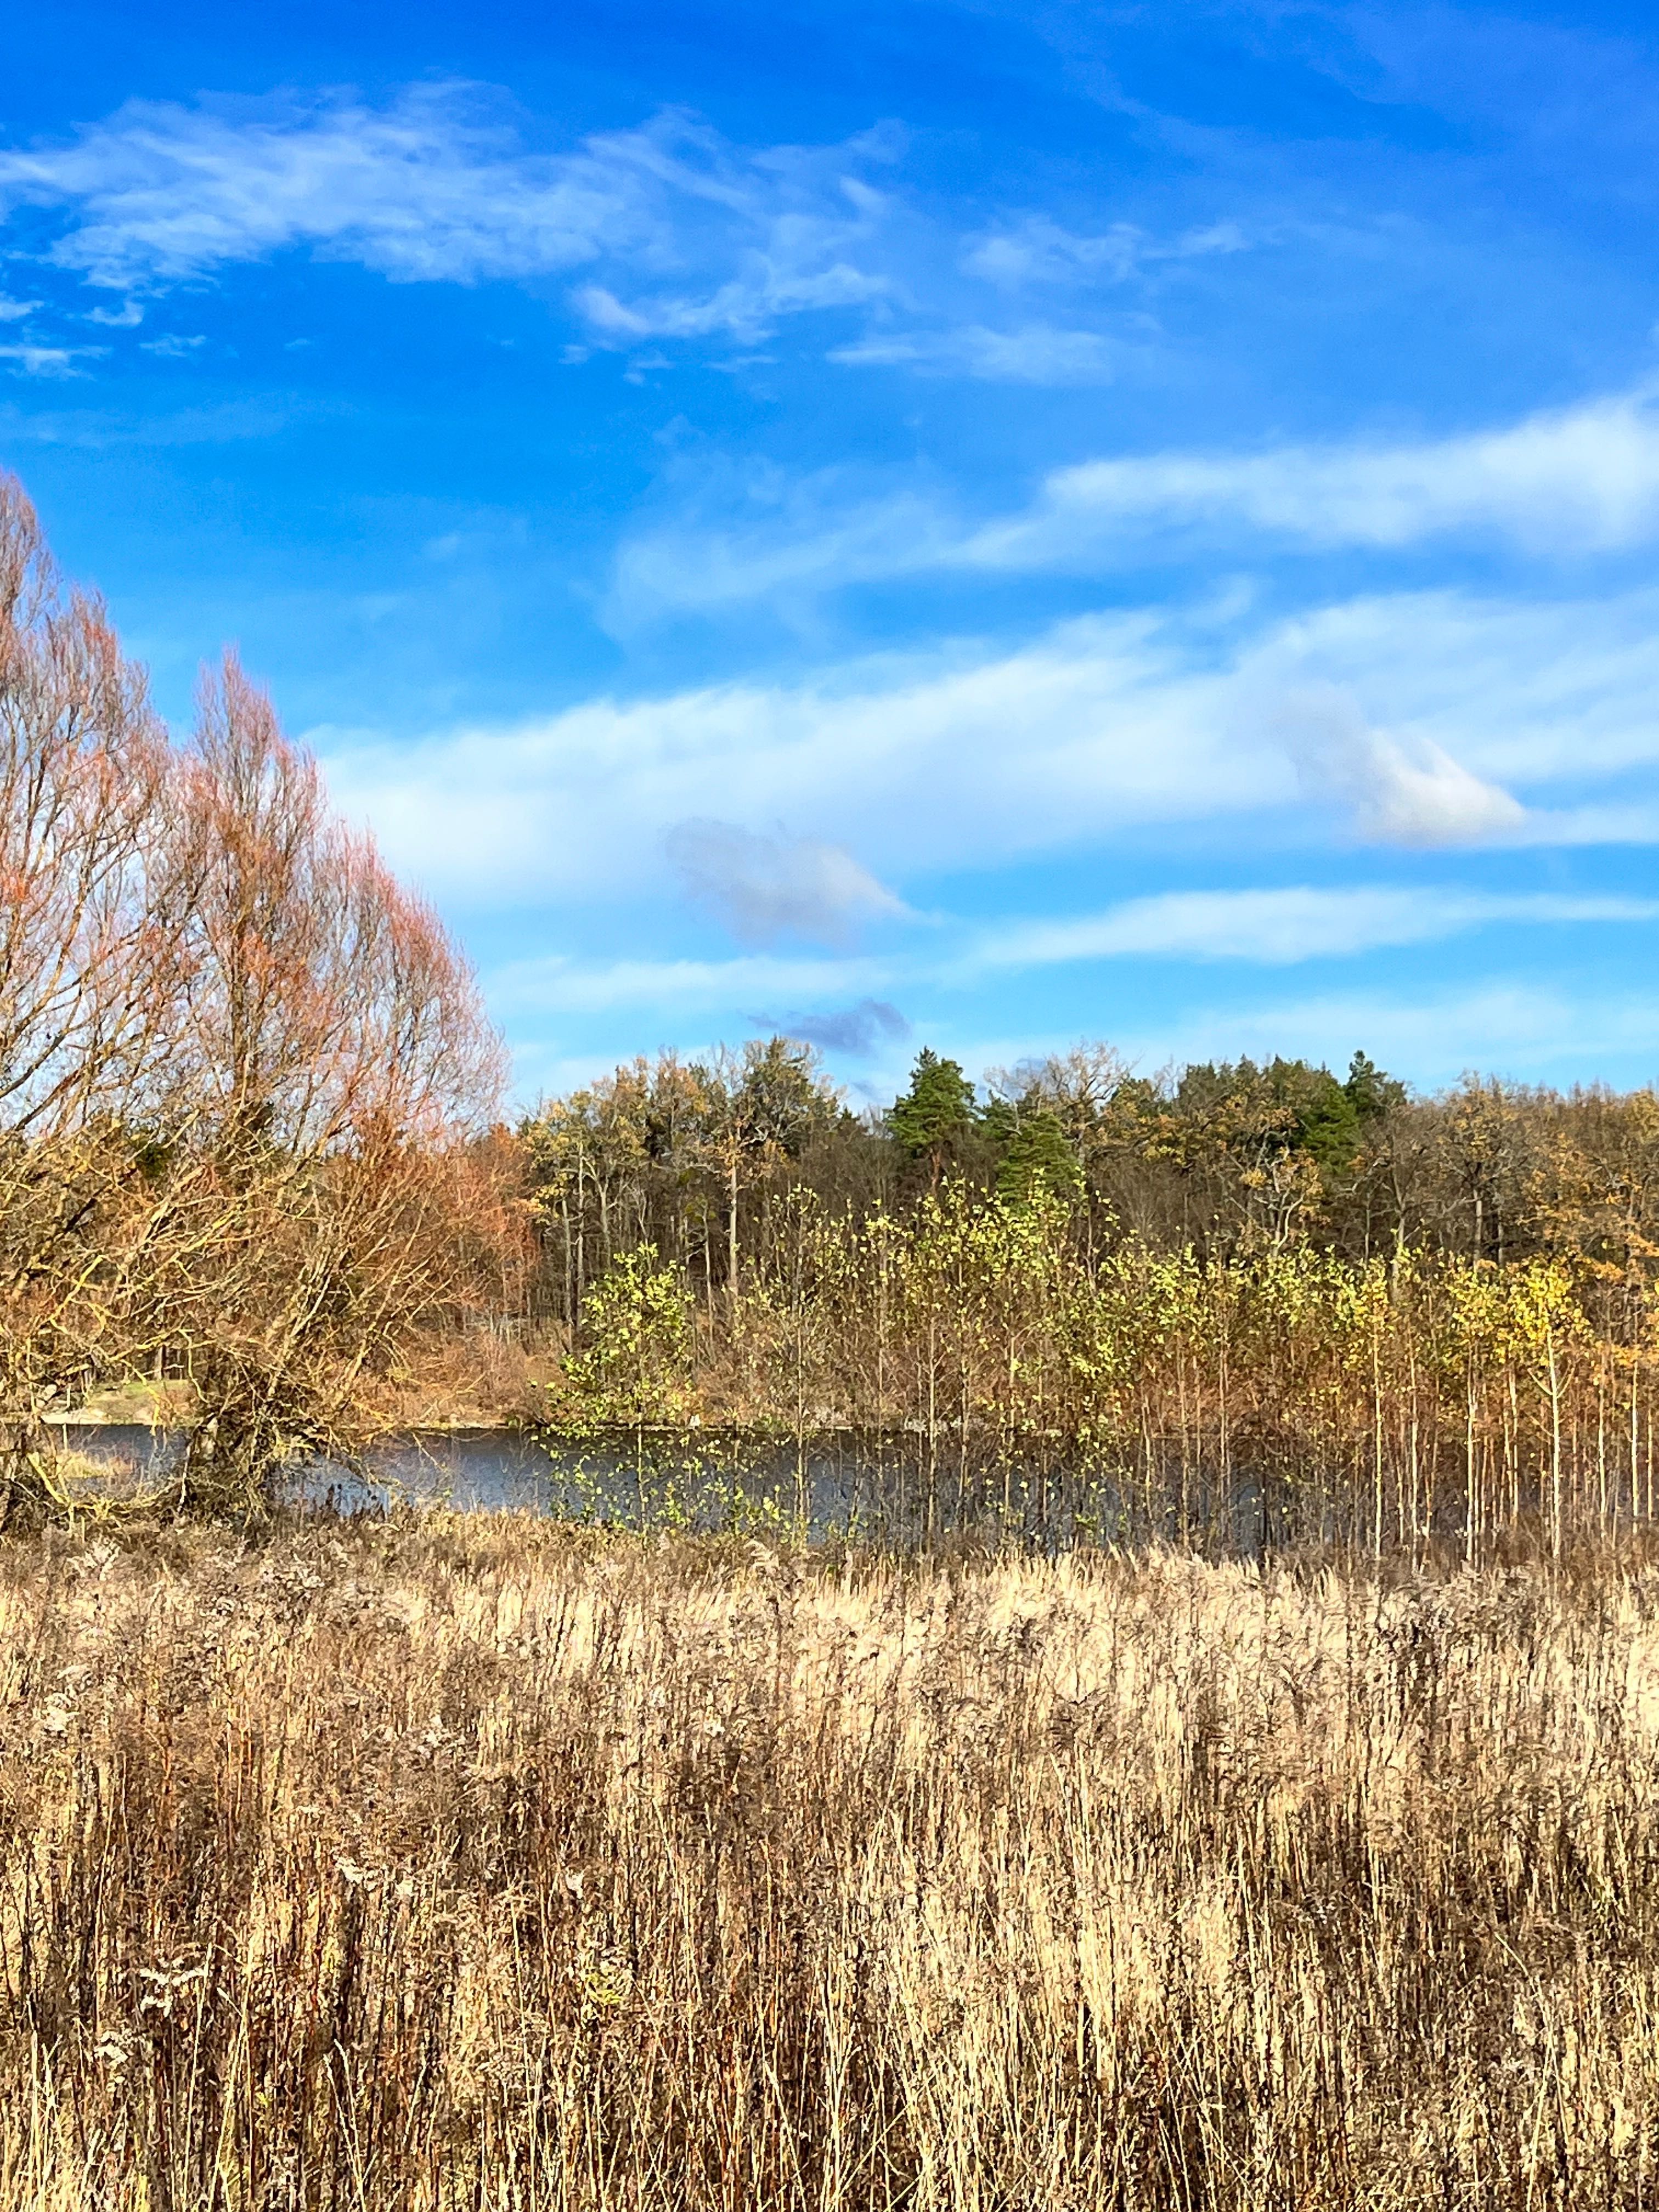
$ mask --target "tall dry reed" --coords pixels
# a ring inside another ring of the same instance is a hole
[[[611,1540],[522,1521],[431,1516],[376,1526],[288,1528],[261,1547],[188,1530],[126,1549],[55,1536],[0,1553],[0,2203],[55,2208],[789,2208],[1635,2206],[1659,2191],[1659,1575],[1630,1554],[1399,1581],[1112,1557],[1049,1564],[780,1561],[757,1547]]]

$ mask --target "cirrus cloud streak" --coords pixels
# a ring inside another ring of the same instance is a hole
[[[1231,963],[1270,968],[1296,966],[1444,941],[1482,929],[1650,927],[1659,921],[1659,900],[1472,892],[1453,885],[1372,885],[1173,892],[1120,902],[1097,914],[975,927],[957,923],[939,949],[846,959],[750,954],[721,960],[582,962],[565,956],[510,963],[489,979],[492,1001],[503,1013],[588,1014],[623,1008],[715,1012],[792,998],[842,1020],[841,1002],[858,994],[860,1011],[874,1014],[856,1034],[861,1049],[878,1034],[902,1036],[905,1028],[882,991],[968,991],[985,978],[1099,961],[1148,958],[1204,965]],[[811,1013],[778,1019],[805,1036]]]
[[[906,578],[1116,572],[1154,554],[1199,544],[1233,546],[1254,558],[1289,550],[1397,552],[1450,539],[1500,544],[1549,560],[1628,551],[1659,537],[1659,394],[1647,386],[1468,434],[1392,442],[1361,438],[1328,446],[1284,445],[1254,453],[1164,453],[1097,459],[1049,472],[1023,507],[978,520],[946,497],[915,489],[838,501],[832,483],[769,514],[737,511],[716,522],[679,523],[639,531],[618,550],[611,590],[611,618],[623,629],[678,613],[711,616],[759,600],[796,601],[851,586]],[[910,337],[865,342],[865,353],[927,363],[927,343]],[[1094,356],[1105,375],[1110,350]]]
[[[922,878],[1107,844],[1162,823],[1190,836],[1255,819],[1271,850],[1328,836],[1332,808],[1345,838],[1407,846],[1659,842],[1652,779],[1659,763],[1659,593],[1522,607],[1455,592],[1369,595],[1261,627],[1176,614],[1108,616],[1061,624],[1020,648],[858,661],[800,684],[731,684],[629,701],[599,699],[516,727],[462,729],[407,748],[321,729],[312,733],[339,801],[375,829],[397,863],[462,907],[555,907],[606,902],[659,885],[660,841],[678,823],[714,817],[751,839],[780,834],[844,849],[896,899]],[[866,898],[863,919],[882,921],[881,901]]]

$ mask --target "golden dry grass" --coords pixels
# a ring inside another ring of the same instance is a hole
[[[57,2208],[806,2208],[1635,2206],[1659,2191],[1659,1577],[1631,1556],[1401,1583],[1152,1560],[915,1565],[777,1561],[757,1547],[605,1540],[528,1522],[431,1515],[378,1527],[286,1528],[260,1548],[189,1532],[126,1550],[58,1537],[0,1550],[0,2203]]]

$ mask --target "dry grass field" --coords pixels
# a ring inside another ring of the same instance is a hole
[[[378,1525],[283,1528],[258,1546],[198,1530],[129,1544],[58,1535],[0,1548],[0,2202],[9,2208],[933,2208],[1638,2206],[1659,2193],[1659,1573],[1631,1553],[1402,1581],[1111,1558],[1048,1564],[780,1561],[757,1547],[608,1539],[526,1521],[426,1514]]]

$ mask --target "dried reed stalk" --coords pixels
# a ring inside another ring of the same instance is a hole
[[[40,2207],[258,2208],[806,2208],[1638,2206],[1659,2190],[1659,1577],[1632,1554],[1393,1583],[1148,1559],[1035,1563],[793,1562],[731,1544],[641,1544],[514,1519],[428,1515],[375,1527],[285,1528],[257,1550],[199,1529],[125,1550],[56,1538],[0,1550],[0,2203]]]

